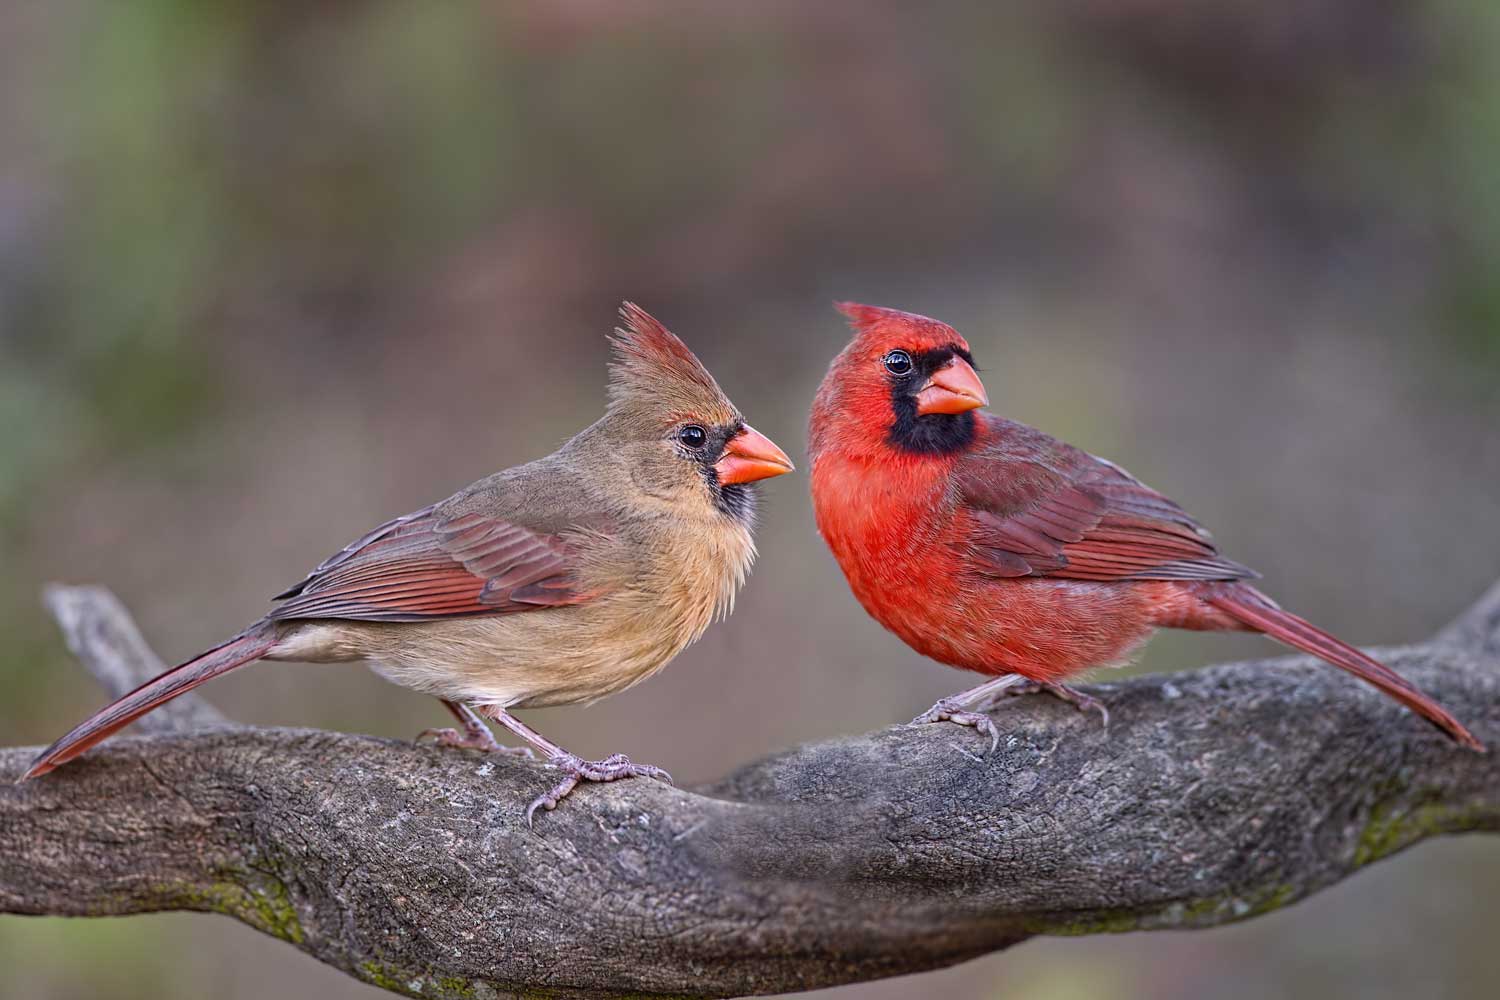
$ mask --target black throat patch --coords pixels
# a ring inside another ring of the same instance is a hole
[[[719,485],[716,492],[715,503],[719,510],[737,522],[746,525],[754,524],[756,495],[751,484],[732,484],[727,486]]]
[[[931,375],[956,356],[972,364],[970,352],[956,347],[946,347],[920,352],[910,352],[913,363],[912,370],[904,375],[888,375],[895,419],[888,432],[888,442],[907,452],[932,455],[950,454],[967,448],[975,439],[976,419],[972,411],[956,414],[917,414],[916,394]]]
[[[728,440],[740,431],[742,424],[708,429],[710,438],[700,462],[700,470],[707,484],[715,506],[722,513],[741,524],[752,525],[755,517],[755,493],[752,484],[746,483],[725,485],[720,482],[715,464],[722,455]]]

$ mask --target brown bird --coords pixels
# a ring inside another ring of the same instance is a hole
[[[639,307],[625,302],[613,341],[609,404],[603,417],[546,457],[487,477],[442,501],[382,524],[318,566],[304,580],[278,596],[280,606],[229,640],[164,673],[90,717],[38,756],[21,780],[42,775],[79,755],[147,712],[221,674],[261,659],[318,662],[365,661],[390,681],[439,698],[463,725],[463,730],[428,730],[444,745],[502,751],[479,716],[498,722],[539,750],[565,777],[528,807],[551,809],[581,782],[647,776],[671,780],[665,771],[616,755],[590,762],[568,752],[509,714],[512,709],[590,703],[649,678],[728,610],[754,559],[752,482],[792,471],[791,461],[772,441],[752,429],[685,344]]]

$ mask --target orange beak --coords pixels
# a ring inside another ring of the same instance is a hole
[[[917,414],[958,414],[987,405],[988,401],[986,392],[974,369],[963,358],[955,356],[932,376],[916,395]]]
[[[726,445],[723,455],[714,465],[721,485],[743,484],[777,476],[793,471],[793,465],[789,458],[774,442],[746,424]]]

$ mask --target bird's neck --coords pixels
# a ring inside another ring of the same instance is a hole
[[[814,456],[812,470],[814,505],[819,530],[836,552],[846,548],[860,550],[868,544],[890,551],[907,545],[920,546],[925,535],[941,520],[941,511],[950,506],[948,492],[956,457],[895,452],[887,447],[885,455],[827,450]]]
[[[931,541],[930,533],[942,531],[956,504],[952,488],[955,469],[993,434],[988,417],[974,419],[964,444],[945,450],[907,450],[869,433],[845,436],[836,428],[812,454],[813,497],[819,530],[836,552],[853,555],[868,547],[870,559],[877,553],[919,548]]]
[[[650,532],[651,564],[641,584],[665,612],[660,624],[671,633],[678,649],[697,639],[714,619],[726,616],[747,576],[757,551],[749,527],[724,518],[699,528],[680,523],[659,524]]]

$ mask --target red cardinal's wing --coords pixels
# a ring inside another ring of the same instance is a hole
[[[1255,577],[1255,572],[1220,555],[1209,534],[1177,504],[1151,489],[1119,467],[1016,424],[994,446],[967,456],[956,470],[962,500],[974,516],[969,540],[977,568],[987,575],[1002,577],[1044,576],[1089,581],[1146,580],[1229,580]]]
[[[385,621],[415,621],[459,615],[512,612],[581,602],[591,596],[580,592],[572,570],[577,555],[559,536],[477,512],[444,517],[432,506],[387,522],[321,564],[302,582],[277,597],[285,601],[268,616],[273,620],[331,618]]]

